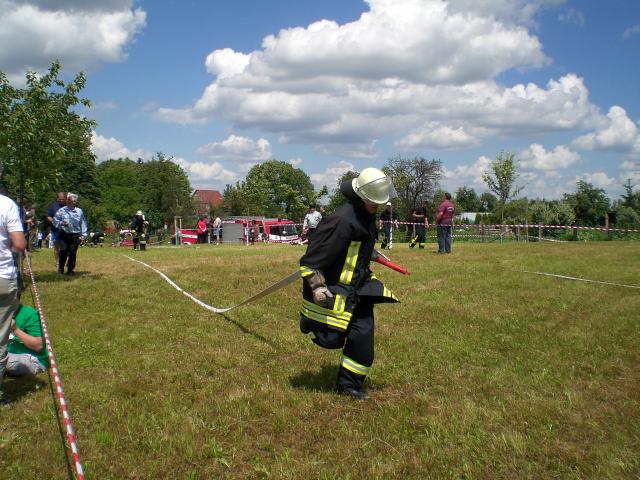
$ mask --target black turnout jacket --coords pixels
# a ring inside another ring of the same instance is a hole
[[[377,234],[375,214],[368,213],[362,201],[354,192],[350,181],[341,184],[341,191],[348,198],[348,203],[338,207],[334,213],[323,218],[315,232],[311,235],[306,253],[300,258],[300,270],[303,278],[314,274],[317,269],[324,275],[327,287],[334,295],[328,306],[323,307],[314,303],[311,289],[307,282],[303,280],[303,301],[300,312],[302,316],[337,330],[343,331],[347,329],[360,297],[370,297],[374,303],[396,302],[399,300],[372,273],[369,266],[374,249]]]

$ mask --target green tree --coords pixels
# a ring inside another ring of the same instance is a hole
[[[185,218],[192,217],[195,212],[191,195],[192,191],[187,174],[179,165],[172,161],[173,157],[167,156],[159,151],[152,160],[140,163],[141,176],[138,180],[141,194],[141,206],[151,226],[157,228],[161,227],[164,223],[171,224],[175,215]]]
[[[481,211],[482,205],[481,201],[474,189],[470,187],[462,186],[456,191],[455,196],[455,202],[457,211],[462,212],[477,212]]]
[[[632,229],[636,229],[640,228],[640,215],[634,210],[632,208],[621,205],[619,205],[615,210],[616,217],[615,228]]]
[[[504,222],[505,210],[508,201],[517,195],[524,187],[514,185],[519,176],[517,160],[514,152],[509,152],[501,151],[491,165],[490,170],[483,173],[482,177],[490,190],[497,196],[501,222]]]
[[[610,201],[603,189],[597,188],[590,183],[582,180],[577,182],[577,189],[574,194],[564,194],[564,200],[571,205],[575,213],[576,222],[585,226],[596,226],[603,225],[605,221],[605,214],[610,210]]]
[[[529,201],[525,198],[519,198],[507,203],[500,218],[501,223],[520,224],[526,224],[529,213]]]
[[[627,179],[627,182],[623,186],[625,192],[622,196],[622,206],[630,208],[640,213],[640,191],[634,193],[633,188],[636,186],[631,184],[631,179]]]
[[[529,219],[526,221],[531,223],[536,224],[550,225],[555,223],[556,219],[556,215],[549,203],[542,200],[534,200],[529,206],[528,211]]]
[[[114,159],[105,161],[98,165],[97,170],[98,185],[102,193],[102,198],[105,211],[108,218],[115,220],[122,225],[127,225],[137,209],[142,207],[142,192],[139,186],[142,170],[142,165],[128,159]]]
[[[398,156],[389,160],[383,168],[384,172],[393,179],[394,185],[399,197],[396,202],[396,210],[400,218],[405,218],[423,201],[431,201],[439,186],[439,182],[442,177],[442,161],[433,159],[429,161],[421,157],[407,158]]]
[[[11,86],[4,74],[0,71],[0,161],[2,165],[4,185],[9,193],[17,198],[21,205],[27,196],[33,201],[39,193],[53,186],[53,191],[63,186],[63,172],[65,167],[72,163],[94,158],[90,150],[92,129],[96,123],[80,115],[72,109],[79,104],[90,106],[90,100],[77,96],[85,85],[85,75],[79,72],[68,84],[59,77],[61,66],[56,60],[45,75],[39,76],[32,72],[26,74],[26,88],[18,89]]]
[[[483,192],[480,196],[481,207],[480,211],[488,213],[492,212],[496,209],[498,204],[498,200],[496,196],[489,192]]]
[[[555,201],[551,202],[551,206],[554,216],[553,223],[560,225],[573,225],[575,222],[575,213],[571,205],[564,201]]]
[[[301,219],[307,211],[309,204],[316,203],[318,199],[327,193],[326,187],[322,187],[317,193],[308,175],[303,171],[286,162],[275,160],[271,160],[264,163],[254,166],[248,173],[244,181],[238,183],[234,186],[227,185],[224,192],[225,204],[225,209],[234,215],[261,215],[273,217],[284,217],[296,220]]]

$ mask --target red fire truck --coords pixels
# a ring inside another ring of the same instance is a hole
[[[222,222],[222,241],[227,244],[237,242],[248,243],[258,241],[262,241],[272,243],[287,243],[299,241],[300,238],[296,226],[294,222],[288,219],[247,216],[239,216],[226,219]],[[195,244],[197,240],[197,232],[193,229],[180,229],[181,237],[181,243]]]

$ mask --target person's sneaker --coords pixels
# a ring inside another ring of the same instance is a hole
[[[365,400],[369,398],[368,393],[364,390],[351,387],[338,387],[338,394],[352,398],[358,400]]]
[[[311,330],[309,324],[309,320],[301,316],[299,326],[300,327],[300,331],[304,334],[308,334]]]
[[[73,270],[69,270],[65,273],[70,276],[76,275],[75,274],[75,272]]]

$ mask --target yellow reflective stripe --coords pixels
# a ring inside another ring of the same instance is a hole
[[[305,277],[313,274],[314,272],[314,270],[308,267],[304,266],[300,266],[300,272],[302,277]]]
[[[323,315],[315,312],[308,309],[303,306],[300,311],[301,314],[306,317],[319,322],[324,323],[342,330],[346,330],[350,322],[328,315]]]
[[[370,367],[365,366],[358,363],[343,354],[341,360],[341,365],[348,370],[359,375],[366,375],[370,372]]]
[[[352,313],[342,311],[334,310],[322,307],[312,302],[303,299],[303,308],[310,310],[321,315],[325,315],[332,316],[338,319],[349,321],[352,317]]]
[[[351,282],[355,268],[361,242],[357,241],[352,241],[349,247],[347,255],[343,269],[340,278],[340,282],[348,285]]]
[[[399,300],[397,298],[388,288],[384,287],[383,293],[383,297],[391,298],[395,300]]]
[[[344,312],[346,304],[346,297],[342,295],[336,294],[335,297],[336,299],[334,305],[334,311],[337,312]]]

